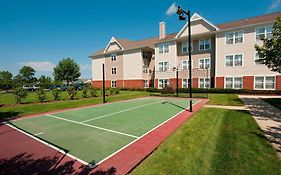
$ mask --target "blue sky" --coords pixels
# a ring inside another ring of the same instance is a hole
[[[32,65],[37,71],[36,76],[45,75],[51,76],[53,67],[63,58],[70,57],[74,59],[80,66],[82,75],[81,78],[91,78],[91,62],[88,56],[95,51],[105,47],[112,36],[134,40],[142,39],[150,37],[158,36],[158,23],[164,20],[167,24],[167,33],[178,32],[185,23],[178,20],[176,15],[166,15],[167,9],[175,2],[185,8],[198,13],[214,24],[217,24],[230,21],[278,11],[281,11],[281,0],[237,0],[233,1],[215,0],[141,0],[137,1],[133,0],[109,0],[105,1],[99,0],[14,0],[0,0],[0,71],[7,70],[16,75],[20,67],[24,65]]]

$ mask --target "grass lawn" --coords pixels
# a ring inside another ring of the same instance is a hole
[[[281,110],[281,98],[269,98],[267,99],[261,99],[264,101]]]
[[[242,101],[239,98],[237,94],[217,94],[209,93],[211,94],[201,93],[194,93],[193,96],[193,98],[209,98],[208,104],[212,105],[216,105],[237,106],[242,106],[244,105]],[[189,94],[187,93],[181,93],[180,92],[179,97],[184,97],[188,98],[189,96]],[[167,94],[169,95],[163,94],[163,95],[159,93],[154,93],[151,95],[164,96],[175,96]]]
[[[260,175],[269,174],[274,175],[281,174],[281,162],[276,152],[268,142],[251,116],[248,112],[232,110],[221,109],[203,108],[188,121],[181,126],[176,132],[160,145],[158,149],[141,163],[132,173],[137,175],[141,174],[145,175],[150,174],[206,174],[210,175],[225,174],[233,175],[246,174]]]
[[[13,106],[4,107],[0,107],[0,119],[7,118],[14,116],[19,116],[23,115],[30,114],[45,112],[62,109],[64,109],[76,107],[102,103],[102,97],[97,97],[95,98],[83,98],[76,100],[70,100],[62,101],[50,102],[34,104],[29,104]],[[148,96],[150,94],[144,91],[121,91],[120,94],[107,97],[108,102],[122,100],[130,99],[140,97]]]

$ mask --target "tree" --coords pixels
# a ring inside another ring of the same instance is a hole
[[[12,73],[11,73],[8,71],[0,71],[0,89],[4,90],[8,90],[12,88],[12,80],[13,76]]]
[[[52,79],[49,77],[47,77],[43,75],[38,79],[39,85],[40,87],[45,89],[49,88],[49,87],[52,83]]]
[[[13,88],[22,87],[24,85],[24,81],[22,76],[18,75],[17,75],[13,78],[12,82],[13,86]]]
[[[75,63],[73,59],[69,58],[64,58],[66,59],[61,60],[58,64],[54,69],[54,73],[53,74],[56,81],[66,81],[67,83],[68,86],[70,81],[71,82],[75,81],[79,78],[81,74],[80,73],[80,69],[77,63]]]
[[[21,88],[16,88],[15,90],[14,88],[13,94],[15,95],[16,103],[20,104],[24,98],[25,99],[27,96],[27,91],[25,89]]]
[[[255,47],[257,51],[260,58],[260,59],[257,60],[257,62],[264,64],[270,69],[273,71],[280,73],[281,73],[281,17],[278,17],[273,26],[272,37],[262,38],[263,44],[262,46],[255,45]]]
[[[24,84],[25,84],[25,85],[34,83],[36,80],[36,78],[34,76],[36,71],[31,67],[29,66],[23,66],[19,71],[19,76],[21,76]]]

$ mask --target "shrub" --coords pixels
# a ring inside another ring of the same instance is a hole
[[[151,87],[149,88],[147,88],[146,91],[149,92],[160,92],[159,89]]]
[[[175,92],[175,91],[172,86],[166,85],[168,86],[166,86],[161,90],[161,94],[174,94]]]
[[[91,88],[90,91],[90,96],[93,97],[97,97],[98,95],[98,90],[97,89]]]
[[[110,90],[108,89],[106,89],[105,94],[107,96],[111,95],[110,94]]]
[[[16,103],[20,104],[24,98],[25,99],[27,96],[27,91],[25,89],[21,88],[16,88],[15,90],[14,88],[13,94],[15,95]]]
[[[115,95],[116,93],[115,88],[110,88],[109,91],[110,91],[110,95]]]
[[[43,88],[41,88],[37,91],[38,99],[41,103],[45,101],[46,99],[46,94]]]
[[[115,89],[115,94],[120,94],[120,89],[118,88]]]
[[[77,92],[73,86],[69,86],[67,89],[69,97],[70,100],[74,100],[76,97]]]
[[[57,89],[54,89],[52,92],[54,99],[55,100],[61,100],[61,90]]]
[[[83,87],[82,92],[82,96],[83,98],[87,98],[88,97],[87,92],[88,92],[88,88],[87,87]]]

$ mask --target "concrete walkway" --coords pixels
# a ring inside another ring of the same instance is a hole
[[[230,106],[216,105],[204,105],[204,107],[215,108],[229,109],[236,110],[249,110],[244,107],[246,106]]]
[[[243,95],[239,95],[239,97],[250,111],[259,126],[264,133],[268,140],[272,143],[273,147],[277,150],[279,157],[281,157],[281,111],[278,109],[263,101],[261,98],[280,98],[281,101],[281,96],[263,96]]]

